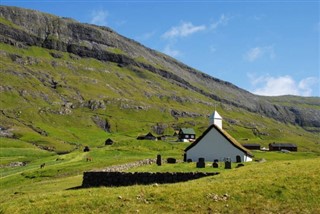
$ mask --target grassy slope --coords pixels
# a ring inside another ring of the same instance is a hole
[[[76,144],[96,146],[101,145],[109,135],[92,122],[92,116],[98,116],[109,121],[111,125],[111,130],[115,135],[116,140],[121,140],[121,136],[126,135],[134,138],[140,134],[144,134],[152,130],[151,127],[158,123],[167,125],[166,134],[173,134],[173,127],[194,127],[198,135],[205,130],[208,121],[207,117],[212,111],[214,107],[203,103],[211,103],[211,100],[199,94],[177,86],[154,74],[143,70],[139,72],[119,67],[112,63],[106,63],[91,59],[77,59],[66,53],[52,51],[36,47],[31,47],[24,49],[15,48],[9,45],[1,44],[2,55],[1,60],[1,85],[12,89],[1,91],[0,108],[5,112],[6,116],[1,115],[1,126],[13,127],[13,133],[22,141],[39,145],[53,147],[55,151],[69,151],[75,148]],[[265,146],[272,141],[283,141],[297,143],[302,150],[320,151],[317,145],[319,133],[311,134],[300,128],[276,122],[276,121],[223,104],[218,106],[218,110],[227,122],[230,119],[238,121],[233,124],[224,123],[227,131],[240,141],[244,139],[254,142],[259,142]],[[188,117],[183,117],[176,120],[170,114],[171,109],[188,112],[196,113],[202,116],[192,118]],[[90,100],[104,100],[107,108],[94,110],[82,106]],[[68,102],[73,103],[76,108],[66,115],[58,114],[65,109],[64,104]],[[44,136],[37,133],[29,127],[38,128],[47,132],[49,136]],[[58,82],[57,89],[51,89],[50,84],[51,79]],[[254,135],[252,129],[257,129],[266,135]],[[51,52],[60,53],[61,58],[55,58],[50,55]],[[10,54],[20,55],[20,60],[12,60]],[[142,106],[145,110],[137,110],[136,106]]]
[[[251,212],[286,211],[297,212],[301,209],[307,212],[318,211],[313,200],[319,200],[315,194],[320,192],[316,186],[318,177],[315,173],[313,166],[318,167],[319,158],[315,158],[320,152],[319,143],[319,133],[309,133],[299,127],[285,124],[223,104],[218,105],[218,111],[226,121],[237,120],[232,123],[224,122],[224,128],[234,137],[242,143],[260,143],[264,146],[271,142],[292,142],[297,144],[301,153],[282,156],[256,153],[257,157],[265,157],[279,161],[259,165],[251,164],[242,169],[227,171],[216,177],[202,179],[185,183],[157,187],[147,186],[137,186],[130,188],[106,188],[83,190],[65,190],[80,185],[83,171],[146,158],[154,158],[159,153],[166,157],[182,158],[182,150],[188,145],[165,142],[135,141],[136,135],[148,133],[158,123],[167,125],[166,134],[172,134],[175,127],[194,127],[198,136],[207,128],[207,115],[213,111],[212,105],[202,104],[213,102],[207,98],[171,83],[147,71],[135,72],[111,63],[106,63],[91,59],[77,59],[65,53],[58,52],[62,57],[58,59],[51,56],[49,50],[35,47],[20,49],[7,45],[1,44],[0,78],[1,86],[9,88],[0,92],[0,108],[6,115],[0,114],[1,126],[8,127],[15,135],[16,139],[0,138],[0,156],[1,166],[16,161],[28,161],[27,167],[0,168],[1,177],[0,181],[2,210],[6,213],[21,213],[25,212],[42,213],[46,211],[56,213],[100,212],[111,209],[114,213],[140,210],[140,212],[155,210],[162,212],[175,212],[179,211],[194,212],[199,209],[203,213],[217,210],[221,212],[234,212],[238,210]],[[107,108],[94,110],[80,106],[79,99],[84,103],[90,100],[104,100]],[[111,133],[106,133],[92,121],[92,116],[98,116],[109,121],[111,125]],[[170,115],[170,109],[197,113],[203,115],[195,118],[187,117],[175,119]],[[212,193],[223,194],[227,192],[232,196],[228,202],[213,202],[208,194]],[[59,114],[67,101],[76,104],[76,108],[72,109],[70,114],[64,115]],[[69,154],[58,156],[54,153],[40,149],[38,146],[48,146],[59,152],[76,150]],[[162,170],[191,170],[192,165],[176,165]],[[113,146],[100,148],[109,136],[117,142]],[[315,184],[313,190],[305,191],[298,196],[303,189],[312,188],[306,181],[306,176]],[[52,78],[59,83],[57,89],[52,89],[49,82]],[[84,145],[89,145],[92,150],[88,153],[81,152]],[[21,56],[21,60],[14,60],[8,54],[16,54]],[[89,155],[95,160],[89,163],[84,160]],[[42,135],[34,130],[44,130],[48,135]],[[144,106],[146,110],[136,110],[135,106]],[[179,101],[173,97],[190,98],[187,100]],[[39,165],[46,162],[46,167],[40,170]],[[292,161],[296,159],[312,158],[308,160]],[[301,183],[301,187],[295,187],[295,182]],[[253,129],[257,129],[260,134],[254,134]],[[279,181],[279,185],[275,185],[273,180]],[[292,175],[288,179],[286,172]],[[123,200],[118,199],[118,195],[122,196]],[[144,170],[155,170],[150,167]],[[254,205],[249,206],[247,200]],[[290,208],[288,203],[294,203]]]

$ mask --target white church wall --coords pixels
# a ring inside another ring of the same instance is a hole
[[[236,162],[236,157],[238,154],[241,158],[241,161],[246,161],[248,157],[247,157],[245,153],[237,148],[233,145],[219,132],[214,128],[212,128],[201,140],[197,145],[196,145],[186,152],[187,154],[187,159],[192,159],[192,161],[198,161],[199,157],[205,158],[205,161],[214,161],[214,159],[219,159],[217,160],[222,161],[226,158],[230,158],[232,162]]]

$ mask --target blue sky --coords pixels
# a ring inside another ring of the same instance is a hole
[[[1,5],[10,5],[37,10],[64,17],[69,17],[82,22],[106,26],[125,36],[135,40],[148,47],[167,54],[190,66],[215,77],[232,83],[255,94],[274,96],[288,94],[304,96],[320,96],[320,59],[319,46],[320,20],[319,16],[320,1],[299,0],[239,1],[182,1],[174,0],[160,1],[114,1],[102,0],[98,1],[80,0],[76,1],[44,0],[19,0],[1,0]]]

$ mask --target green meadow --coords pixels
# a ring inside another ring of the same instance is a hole
[[[158,141],[134,141],[129,145],[116,145],[94,148],[89,152],[77,151],[63,155],[56,155],[48,154],[29,164],[21,167],[1,168],[1,177],[0,181],[1,193],[1,213],[151,213],[270,213],[318,213],[320,197],[319,181],[320,159],[319,154],[307,152],[297,152],[287,153],[254,151],[256,160],[263,158],[267,161],[259,163],[255,161],[244,163],[244,167],[236,168],[236,164],[232,164],[232,169],[224,169],[224,163],[219,163],[219,168],[212,168],[208,161],[205,168],[197,169],[194,163],[185,163],[181,162],[174,164],[165,163],[161,166],[153,164],[130,169],[129,172],[188,172],[192,171],[217,172],[221,174],[190,181],[172,184],[137,185],[126,187],[77,188],[82,184],[82,173],[88,170],[105,168],[109,166],[116,165],[146,158],[155,158],[157,154],[161,154],[163,159],[173,157],[182,160],[181,151],[187,144],[173,143]],[[89,156],[94,160],[89,163],[84,159]],[[40,164],[45,162],[46,166],[40,170]]]

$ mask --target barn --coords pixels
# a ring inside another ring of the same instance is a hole
[[[199,138],[185,149],[185,161],[198,161],[199,158],[203,158],[207,161],[212,161],[216,160],[223,161],[227,159],[231,160],[233,162],[243,162],[252,161],[253,156],[251,152],[245,148],[231,136],[227,132],[222,129],[222,119],[216,110],[210,118],[210,125]]]
[[[289,143],[277,143],[273,142],[275,143],[270,143],[269,146],[269,151],[279,151],[284,150],[293,151],[297,151],[297,146],[295,144]]]

